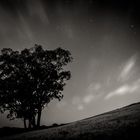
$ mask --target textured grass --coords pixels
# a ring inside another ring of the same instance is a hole
[[[134,139],[135,138],[140,139],[140,133],[139,135],[140,127],[140,103],[136,103],[123,108],[92,117],[82,120],[78,121],[62,126],[46,129],[42,130],[38,130],[31,132],[20,134],[14,136],[6,137],[5,137],[0,140],[20,140],[18,139],[25,140],[53,140],[64,139],[64,140],[68,139],[72,140],[76,139],[95,140],[122,140]]]

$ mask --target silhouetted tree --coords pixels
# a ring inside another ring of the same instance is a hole
[[[24,127],[27,128],[26,120],[28,120],[29,127],[33,126],[34,128],[35,126],[39,127],[40,125],[41,114],[42,110],[51,100],[55,98],[60,101],[63,97],[62,92],[67,80],[69,80],[71,76],[70,71],[65,71],[64,69],[67,64],[73,60],[69,51],[64,49],[58,48],[54,50],[45,50],[39,45],[35,45],[35,47],[29,49],[25,49],[20,52],[18,51],[14,51],[9,48],[5,48],[1,50],[0,59],[0,109],[3,114],[7,109],[10,113],[6,116],[11,119],[18,118],[22,118],[24,121]]]

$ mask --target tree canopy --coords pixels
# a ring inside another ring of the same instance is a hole
[[[60,101],[63,97],[62,91],[68,79],[70,79],[71,75],[70,71],[65,70],[65,66],[72,61],[71,53],[67,50],[60,48],[53,50],[47,50],[43,49],[41,45],[36,44],[33,48],[21,50],[22,51],[15,51],[10,48],[5,48],[1,50],[0,59],[0,109],[3,114],[6,111],[10,112],[8,113],[7,117],[11,119],[20,118],[24,120],[24,125],[26,128],[26,120],[28,120],[29,127],[34,126],[40,126],[41,112],[44,107],[53,99],[55,98]]]

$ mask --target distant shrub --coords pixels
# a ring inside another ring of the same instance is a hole
[[[59,126],[57,125],[59,124],[55,123],[51,125],[54,127]]]

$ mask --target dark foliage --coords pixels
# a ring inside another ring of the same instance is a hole
[[[20,52],[18,51],[14,51],[9,48],[5,48],[1,50],[0,59],[0,109],[3,114],[7,109],[10,113],[6,116],[11,120],[15,118],[22,118],[24,121],[24,125],[26,129],[26,120],[28,120],[29,127],[40,127],[41,111],[52,99],[56,98],[60,101],[63,97],[62,93],[63,89],[66,84],[66,81],[70,79],[71,75],[70,71],[65,71],[64,69],[67,64],[73,60],[69,51],[64,49],[58,48],[54,50],[45,50],[39,45],[34,45],[36,46],[30,49],[25,49]],[[37,122],[36,120],[37,117]]]

